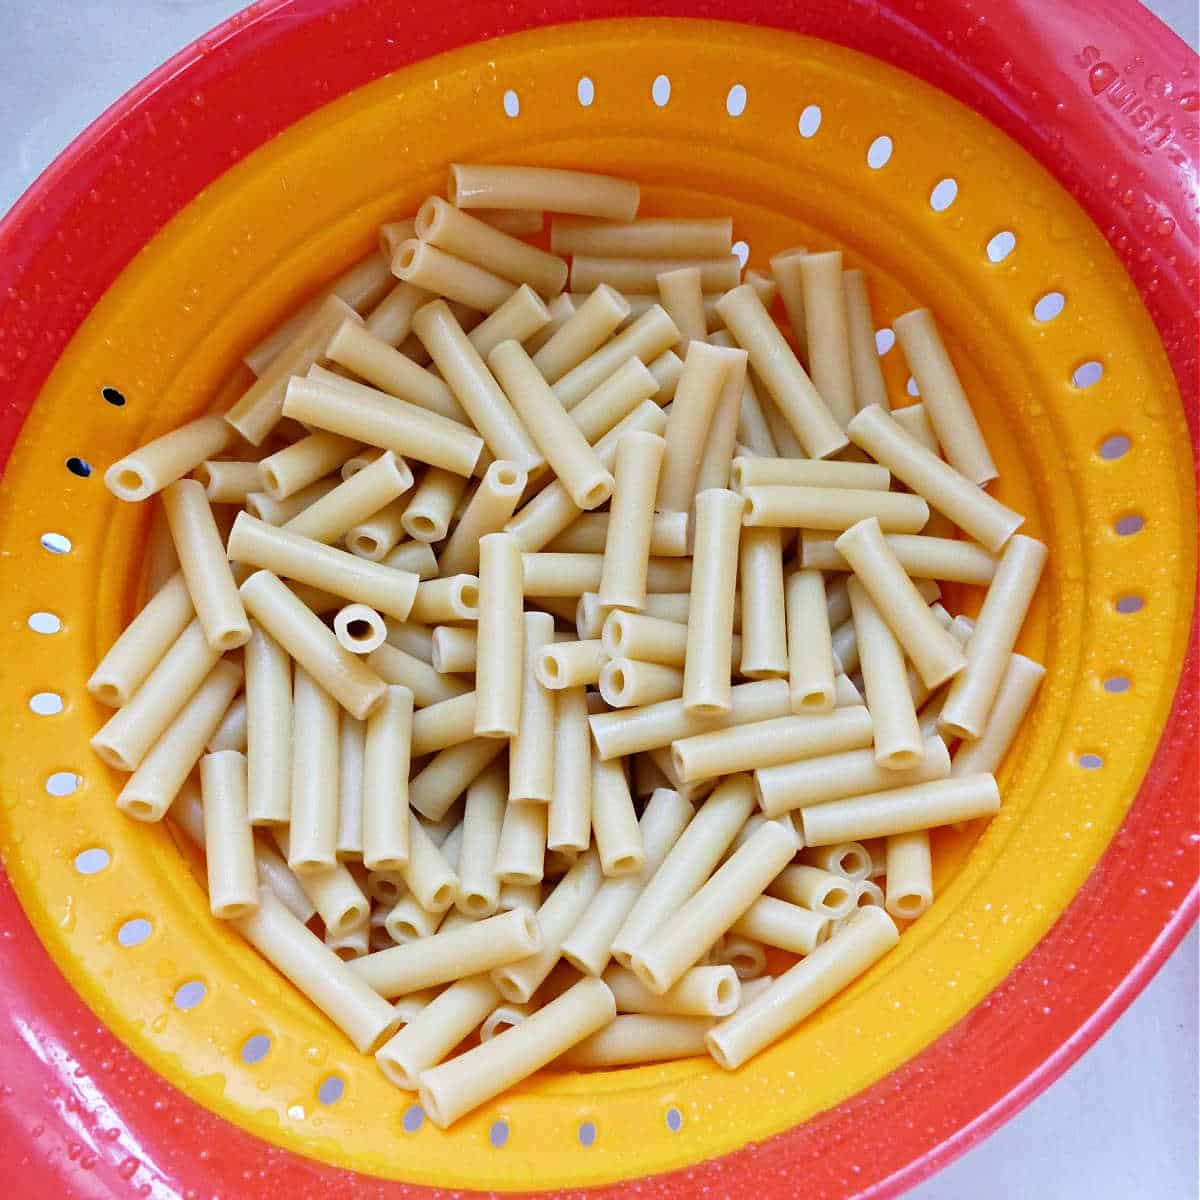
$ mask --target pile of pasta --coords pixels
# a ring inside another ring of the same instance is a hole
[[[1001,804],[994,777],[1044,673],[1013,649],[1047,557],[1043,544],[1016,532],[1024,519],[984,490],[997,470],[930,313],[918,309],[893,322],[922,402],[890,411],[864,277],[837,254],[787,250],[744,276],[728,219],[639,219],[636,182],[553,168],[453,165],[447,193],[380,231],[380,247],[245,356],[257,379],[225,413],[201,417],[112,464],[105,482],[122,500],[162,499],[147,553],[145,605],[97,666],[88,689],[114,711],[91,744],[126,780],[116,803],[139,822],[170,817],[204,851],[211,913],[230,924],[444,1127],[545,1065],[607,1067],[706,1053],[731,1070],[781,1037],[885,954],[934,898],[929,829],[989,817]],[[987,589],[974,622],[938,602],[944,581]],[[549,250],[521,239],[540,230],[550,210]]]

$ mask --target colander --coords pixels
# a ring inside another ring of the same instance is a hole
[[[268,0],[233,18],[157,71],[80,136],[0,225],[1,600],[8,636],[0,690],[9,727],[0,742],[3,944],[0,1105],[5,1182],[12,1196],[434,1197],[476,1190],[562,1190],[606,1196],[891,1195],[964,1150],[1061,1073],[1133,998],[1195,917],[1197,905],[1196,591],[1196,276],[1197,84],[1191,52],[1132,0],[1044,3],[1034,0],[550,0],[439,5],[363,0]],[[1019,647],[1049,666],[1037,707],[1001,773],[1004,809],[989,826],[936,835],[938,901],[891,955],[787,1038],[733,1075],[702,1059],[595,1074],[549,1071],[442,1133],[253,952],[209,917],[199,878],[166,829],[126,822],[112,805],[119,779],[87,750],[102,715],[83,687],[93,662],[136,608],[135,577],[149,512],[111,499],[100,471],[129,449],[245,387],[240,355],[307,294],[371,247],[375,227],[442,187],[450,159],[561,164],[630,175],[643,182],[644,214],[729,214],[754,266],[789,244],[838,249],[869,273],[892,404],[916,394],[887,328],[897,313],[927,303],[939,317],[1002,471],[997,491],[1052,548],[1051,565]]]

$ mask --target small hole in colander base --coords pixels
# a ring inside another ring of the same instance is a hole
[[[889,327],[876,330],[875,336],[875,341],[877,353],[881,357],[887,354],[895,345],[896,339],[894,331]]]
[[[577,1132],[578,1139],[580,1144],[585,1147],[589,1147],[593,1145],[596,1139],[597,1134],[596,1125],[592,1122],[588,1121],[580,1125]]]
[[[256,1064],[266,1057],[271,1048],[271,1038],[264,1034],[257,1034],[250,1037],[243,1045],[241,1051],[241,1057],[243,1062],[249,1065]]]
[[[744,241],[739,240],[733,243],[730,251],[738,258],[741,268],[745,268],[749,258],[750,250],[748,244]]]
[[[40,692],[33,695],[29,701],[29,708],[37,715],[42,716],[55,715],[63,711],[64,703],[62,696],[54,692]]]
[[[67,459],[65,463],[68,470],[73,474],[82,478],[86,478],[90,476],[93,468],[86,460],[76,456],[72,456]]]
[[[1072,380],[1076,387],[1085,388],[1092,386],[1100,380],[1104,372],[1103,364],[1092,359],[1079,365],[1072,374]]]
[[[1061,292],[1052,291],[1045,294],[1036,301],[1033,310],[1035,319],[1040,322],[1048,322],[1058,317],[1065,307],[1065,298]]]
[[[891,158],[893,150],[893,141],[888,135],[880,135],[871,143],[867,153],[867,163],[871,169],[878,170],[885,166]]]
[[[82,777],[74,772],[66,771],[61,771],[50,774],[45,783],[45,790],[50,796],[62,797],[71,795],[77,791],[82,783]]]
[[[1127,676],[1121,675],[1115,675],[1109,677],[1104,680],[1103,685],[1104,690],[1112,694],[1120,694],[1129,690],[1131,686],[1131,682]]]
[[[130,948],[138,946],[147,940],[151,933],[153,928],[150,922],[144,918],[135,918],[127,921],[120,926],[117,935],[118,943],[125,948]]]
[[[424,1110],[418,1105],[414,1104],[409,1106],[405,1111],[402,1118],[402,1128],[409,1133],[415,1133],[421,1129],[425,1119]]]
[[[62,627],[61,619],[52,613],[41,611],[31,613],[27,620],[29,627],[36,633],[48,635],[58,633]]]
[[[1078,762],[1081,767],[1091,770],[1100,769],[1103,765],[1103,759],[1098,755],[1094,753],[1086,753],[1078,756]]]
[[[595,95],[595,89],[593,81],[587,76],[583,76],[578,80],[577,87],[577,99],[579,104],[583,107],[590,107],[594,101]]]
[[[109,386],[105,386],[101,388],[101,397],[109,404],[115,407],[121,407],[125,405],[126,399],[124,395],[119,389]]]
[[[807,139],[814,137],[821,127],[822,109],[816,104],[807,106],[802,112],[798,122],[798,130],[801,136]]]
[[[726,109],[729,116],[734,117],[740,117],[745,112],[747,101],[747,90],[743,84],[735,84],[729,90],[726,100]]]
[[[190,1011],[200,1004],[207,992],[206,984],[198,980],[192,980],[181,985],[174,994],[173,1001],[175,1007],[183,1011]]]
[[[513,90],[510,89],[505,91],[503,98],[503,110],[509,119],[518,117],[520,112],[520,102],[518,94]]]
[[[986,252],[988,259],[993,263],[999,263],[1005,260],[1012,252],[1016,245],[1016,237],[1014,233],[1008,230],[1002,230],[993,236],[987,243]]]
[[[670,99],[671,93],[671,83],[668,76],[660,74],[653,80],[651,91],[652,99],[655,105],[661,108],[666,106]]]
[[[46,551],[58,555],[68,554],[72,548],[72,543],[65,535],[55,532],[46,532],[41,535],[40,544]]]
[[[1113,434],[1104,439],[1099,448],[1100,457],[1109,461],[1121,458],[1128,452],[1131,446],[1131,439],[1125,434]]]
[[[1143,517],[1138,514],[1126,514],[1118,519],[1114,525],[1115,532],[1121,537],[1130,536],[1139,532],[1143,529],[1145,523]]]
[[[944,212],[953,204],[957,196],[958,190],[957,182],[952,178],[945,178],[938,182],[932,190],[929,202],[932,209],[936,212]]]
[[[910,376],[906,383],[906,390],[907,394],[913,397],[920,397],[919,387],[914,377]]]
[[[681,1112],[676,1107],[670,1107],[665,1114],[665,1122],[669,1130],[673,1132],[677,1132],[682,1128],[683,1120]]]
[[[509,1127],[507,1121],[501,1119],[494,1122],[489,1131],[489,1142],[495,1148],[501,1148],[505,1146],[509,1138]]]
[[[82,875],[88,876],[96,874],[105,869],[110,863],[110,855],[104,848],[93,847],[84,850],[77,854],[74,860],[75,869]]]
[[[339,1076],[331,1075],[322,1081],[318,1089],[318,1102],[326,1107],[334,1104],[344,1095],[345,1086],[344,1082]]]
[[[1141,597],[1134,595],[1125,595],[1118,598],[1114,604],[1118,612],[1124,615],[1136,613],[1144,607],[1144,601]]]

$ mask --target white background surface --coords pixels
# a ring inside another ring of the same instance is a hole
[[[1061,1080],[984,1143],[909,1194],[912,1200],[1177,1200],[1197,1197],[1197,1020],[1198,936],[1194,928],[1160,973],[1111,1030]],[[0,0],[0,214],[8,207],[69,140],[116,98],[172,53],[242,6],[233,0]],[[1194,0],[1157,0],[1149,5],[1196,47],[1198,18]]]

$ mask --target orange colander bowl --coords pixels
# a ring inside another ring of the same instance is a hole
[[[1043,5],[1030,0],[816,0],[812,3],[571,0],[438,7],[350,0],[269,0],[225,24],[157,72],[80,137],[0,226],[0,532],[0,598],[9,631],[0,689],[11,726],[0,751],[0,846],[4,854],[0,1120],[6,1179],[16,1195],[424,1197],[478,1190],[598,1189],[601,1195],[649,1195],[888,1195],[961,1151],[1060,1073],[1126,1005],[1196,915],[1196,235],[1197,95],[1193,56],[1131,0]],[[147,513],[109,497],[99,473],[130,448],[244,387],[240,355],[310,292],[368,249],[376,226],[441,187],[451,159],[540,162],[624,173],[643,181],[646,213],[730,213],[753,266],[787,244],[837,248],[869,273],[892,404],[908,403],[907,375],[885,332],[895,315],[920,303],[936,310],[1002,470],[998,491],[1052,547],[1051,567],[1020,646],[1049,667],[1037,708],[1000,774],[1005,807],[987,829],[937,835],[938,902],[867,976],[772,1049],[732,1075],[701,1059],[592,1075],[548,1071],[443,1134],[242,943],[209,919],[201,887],[166,831],[123,821],[112,804],[118,780],[86,748],[101,717],[82,686],[97,655],[131,613]]]

